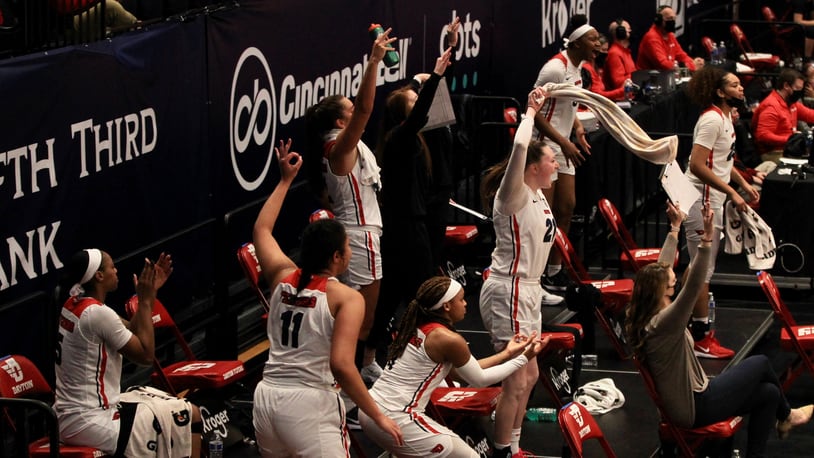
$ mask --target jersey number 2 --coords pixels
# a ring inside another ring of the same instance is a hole
[[[303,318],[303,312],[295,313],[289,310],[281,314],[282,326],[281,343],[284,347],[289,345],[289,333],[290,335],[290,346],[294,348],[298,348],[298,336]],[[292,327],[292,322],[293,324],[293,330]]]

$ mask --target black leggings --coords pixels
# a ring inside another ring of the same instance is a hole
[[[756,355],[748,358],[709,381],[707,389],[701,393],[694,393],[695,407],[695,428],[721,421],[733,416],[749,415],[747,457],[767,457],[767,443],[769,436],[775,429],[776,421],[786,419],[790,413],[790,407],[782,391],[780,384],[768,358],[763,355]]]

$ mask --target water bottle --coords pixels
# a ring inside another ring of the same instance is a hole
[[[526,418],[531,421],[540,422],[556,422],[557,413],[557,409],[551,408],[528,408],[526,414]]]
[[[717,65],[720,63],[719,60],[719,53],[717,45],[713,42],[712,48],[710,52],[710,63],[713,65]]]
[[[713,293],[709,291],[708,312],[709,310],[708,318],[710,330],[714,330],[716,304]]]
[[[626,79],[624,83],[624,99],[628,101],[632,101],[634,97],[634,90],[633,83],[631,79]]]
[[[223,442],[218,431],[215,431],[213,435],[210,439],[208,444],[209,458],[223,458]]]
[[[814,133],[812,133],[812,129],[810,127],[806,132],[806,152],[810,155],[812,152],[812,146],[814,143]]]
[[[595,354],[585,354],[583,355],[582,356],[582,366],[583,368],[592,367],[597,367],[598,363],[597,355]]]
[[[383,59],[384,64],[388,67],[391,67],[399,63],[399,58],[398,53],[394,50],[390,51],[387,51]],[[384,30],[380,24],[371,23],[368,31],[370,35],[371,39],[375,40],[380,34],[384,33]]]
[[[681,77],[681,73],[679,64],[677,60],[674,60],[673,66],[674,78],[674,79],[677,83]]]
[[[731,458],[741,458],[741,454],[739,450],[740,449],[735,449],[732,451]]]
[[[727,51],[726,46],[724,41],[721,41],[719,45],[718,46],[718,60],[721,65],[725,64],[727,59]]]

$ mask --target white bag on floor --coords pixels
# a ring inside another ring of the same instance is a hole
[[[590,413],[595,415],[607,413],[612,410],[623,406],[625,402],[625,398],[622,392],[615,386],[614,381],[610,378],[604,378],[591,382],[587,383],[578,389],[576,394],[574,400],[584,406]]]

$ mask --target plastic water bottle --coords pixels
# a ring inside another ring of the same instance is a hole
[[[582,366],[583,368],[590,367],[597,367],[598,363],[597,355],[595,354],[583,354],[581,360],[582,358]]]
[[[739,450],[740,449],[735,449],[732,451],[731,458],[741,458],[741,454]]]
[[[632,101],[634,97],[634,91],[633,84],[632,80],[628,79],[626,79],[624,85],[624,96],[625,100],[630,101]]]
[[[718,46],[718,58],[719,64],[723,65],[724,64],[726,63],[727,55],[727,49],[724,41],[721,41],[719,45]]]
[[[556,422],[557,410],[553,408],[528,408],[525,417],[531,421],[540,422]]]
[[[713,65],[717,65],[720,63],[719,60],[719,53],[717,45],[713,42],[712,49],[710,52],[710,63]]]
[[[208,453],[209,458],[223,458],[223,447],[224,445],[219,432],[215,431],[212,437],[209,441],[208,445],[209,455]]]
[[[679,64],[677,60],[674,60],[673,66],[674,78],[675,81],[678,82],[681,76],[680,68]]]
[[[806,133],[806,150],[808,154],[812,154],[812,147],[814,144],[814,133],[812,133],[812,129],[810,128],[809,128]]]
[[[708,312],[709,310],[708,318],[710,330],[714,330],[716,304],[713,293],[709,291]]]
[[[394,51],[387,51],[383,59],[384,64],[388,67],[391,67],[399,63],[399,56],[397,52],[393,50]],[[371,39],[375,40],[380,35],[385,32],[380,24],[372,23],[368,29]]]

